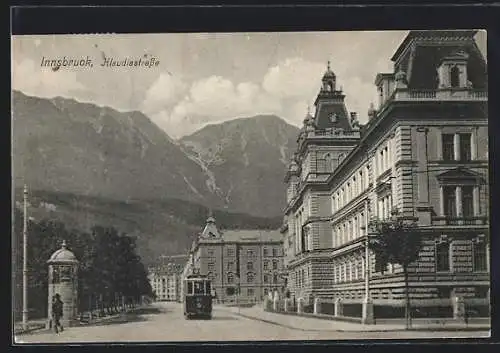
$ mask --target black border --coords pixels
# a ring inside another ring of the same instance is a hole
[[[386,349],[388,345],[406,350],[435,348],[456,349],[463,345],[490,349],[486,344],[499,341],[499,319],[496,308],[500,296],[498,278],[500,266],[500,245],[498,226],[495,217],[498,190],[495,181],[498,168],[495,157],[499,150],[499,141],[495,133],[499,127],[498,87],[500,55],[500,7],[492,5],[429,5],[429,1],[420,1],[420,5],[379,5],[360,6],[358,0],[356,5],[269,5],[223,6],[207,5],[214,1],[204,1],[205,6],[181,5],[164,7],[41,7],[36,5],[54,5],[54,1],[30,1],[29,7],[11,7],[11,35],[34,34],[130,33],[268,31],[306,31],[419,29],[474,28],[488,30],[488,46],[490,141],[491,218],[491,262],[492,339],[389,341],[384,340],[366,341],[313,341],[300,343],[296,342],[230,342],[216,347],[218,352],[264,345],[268,348],[286,349],[303,346],[309,351],[315,349],[327,349],[331,345],[352,349]],[[217,343],[200,343],[163,344],[162,347],[210,349]],[[36,349],[69,349],[67,345],[38,345]],[[120,350],[141,348],[136,344],[112,345]],[[78,346],[78,349],[94,351],[99,345]],[[13,347],[19,349],[32,349],[32,344]],[[10,247],[4,247],[7,251],[6,259],[10,254]],[[22,1],[18,5],[27,5],[28,1]],[[10,327],[10,313],[3,317],[8,318]],[[6,185],[10,185],[10,174]],[[10,292],[7,302],[11,303]],[[4,130],[10,132],[10,127]]]

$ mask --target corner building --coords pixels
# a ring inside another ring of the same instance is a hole
[[[407,221],[416,221],[424,244],[418,259],[409,269],[410,297],[415,300],[460,297],[489,298],[489,215],[487,91],[487,70],[485,61],[474,40],[475,31],[456,30],[452,31],[410,31],[393,56],[394,72],[376,74],[375,84],[379,94],[378,107],[370,106],[367,125],[359,125],[356,113],[348,114],[341,91],[336,90],[336,77],[329,67],[322,79],[322,86],[315,103],[315,116],[307,115],[298,138],[297,149],[285,178],[288,188],[284,223],[281,231],[284,239],[287,286],[294,297],[309,300],[313,297],[356,299],[398,300],[404,298],[404,277],[399,265],[377,268],[374,254],[366,249],[368,234],[367,225],[371,219],[387,219],[395,209]]]
[[[282,238],[279,230],[227,230],[222,232],[217,228],[215,218],[209,217],[204,228],[192,245],[190,253],[190,260],[186,266],[183,275],[184,277],[196,270],[212,279],[212,288],[215,292],[218,301],[226,303],[231,302],[257,302],[270,292],[282,292],[284,288],[283,271],[283,253]]]

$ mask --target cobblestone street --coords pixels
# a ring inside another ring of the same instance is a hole
[[[291,316],[287,317],[291,325],[285,326],[279,323],[264,322],[256,319],[240,316],[236,308],[215,307],[212,321],[204,320],[185,320],[182,313],[182,306],[177,303],[163,303],[154,304],[141,314],[131,318],[126,322],[115,321],[104,325],[81,327],[70,327],[60,334],[44,331],[16,336],[16,343],[45,343],[136,342],[224,341],[236,341],[255,340],[259,341],[294,340],[334,340],[357,339],[386,339],[441,338],[488,337],[489,331],[395,331],[391,332],[375,331],[342,331],[344,324],[340,322],[315,319],[304,320],[300,318]],[[257,307],[252,310],[254,314],[258,312]],[[301,326],[295,325],[293,321],[298,321]],[[241,314],[245,314],[245,309],[241,309]],[[310,329],[306,326],[310,323]],[[322,322],[314,324],[315,321]]]

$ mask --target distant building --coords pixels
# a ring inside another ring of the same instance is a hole
[[[212,287],[215,291],[218,301],[225,302],[235,302],[239,300],[243,302],[254,301],[259,301],[272,290],[280,292],[284,289],[283,268],[283,251],[281,235],[278,230],[228,230],[221,233],[217,228],[214,217],[209,217],[203,231],[193,245],[190,253],[191,257],[184,268],[183,276],[187,275],[194,268],[207,275],[212,279]],[[240,295],[238,296],[238,288],[240,288]]]
[[[398,265],[379,268],[372,252],[365,251],[368,233],[367,225],[371,219],[388,219],[395,210],[407,221],[417,221],[424,244],[419,258],[409,269],[410,297],[417,299],[442,299],[456,297],[488,298],[490,285],[489,244],[488,119],[487,110],[487,74],[486,63],[474,40],[475,31],[411,31],[392,57],[394,72],[377,74],[375,82],[379,95],[378,109],[372,106],[368,112],[368,124],[360,127],[355,113],[349,113],[344,103],[344,95],[336,87],[336,77],[329,67],[323,77],[314,116],[308,114],[298,138],[297,150],[284,181],[289,185],[284,224],[282,228],[289,288],[293,295],[304,298],[321,297],[353,299],[401,300],[404,294],[402,270]]]
[[[152,289],[156,296],[156,300],[161,301],[180,301],[181,289],[181,276],[183,268],[181,264],[168,262],[168,263],[150,267],[148,276]]]

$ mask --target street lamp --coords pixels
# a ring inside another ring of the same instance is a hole
[[[27,213],[28,191],[27,186],[25,183],[23,193],[23,206],[24,210],[23,227],[23,299],[22,322],[23,328],[25,331],[28,327],[28,248],[27,244],[28,240],[27,223],[28,218]]]

